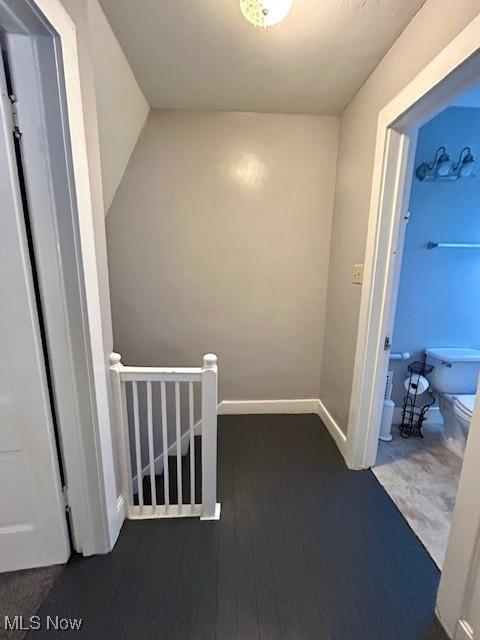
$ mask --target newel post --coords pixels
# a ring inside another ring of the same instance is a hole
[[[205,520],[220,519],[220,504],[216,503],[217,489],[217,413],[218,391],[218,379],[217,356],[213,354],[208,354],[203,357],[202,376],[202,477],[202,514],[201,519]]]
[[[112,392],[115,409],[117,440],[120,446],[121,466],[121,492],[125,502],[126,512],[127,516],[133,500],[132,475],[131,470],[130,448],[128,426],[128,421],[124,383],[122,383],[121,374],[123,367],[120,354],[113,352],[110,356],[110,365]]]

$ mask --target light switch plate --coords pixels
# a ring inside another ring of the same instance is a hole
[[[360,286],[363,282],[363,277],[364,265],[362,264],[355,264],[354,266],[353,264],[352,283],[355,284],[360,284]]]

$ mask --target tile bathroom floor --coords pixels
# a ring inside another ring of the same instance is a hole
[[[441,436],[441,427],[437,424],[424,423],[424,438],[412,437],[406,439],[401,437],[397,425],[392,428],[393,441],[389,442],[380,442],[376,464],[372,471],[392,499],[440,569],[443,565],[461,468],[461,460],[444,445]]]

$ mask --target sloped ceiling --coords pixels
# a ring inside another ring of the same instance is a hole
[[[151,106],[157,108],[261,111],[265,112],[337,114],[343,109],[420,7],[425,0],[294,0],[292,11],[283,23],[269,30],[256,29],[242,17],[238,0],[99,0],[118,38],[139,83]]]

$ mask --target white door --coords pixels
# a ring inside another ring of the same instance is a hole
[[[7,92],[4,69],[0,57],[0,87],[1,93],[0,116],[0,572],[61,563],[68,559],[70,551],[49,396],[25,225],[12,135],[13,127],[11,104]]]

